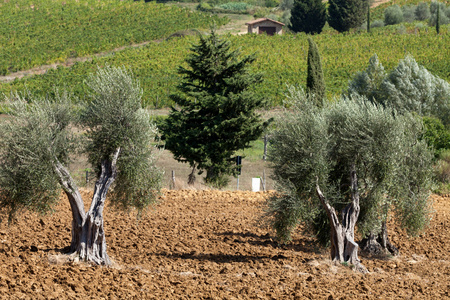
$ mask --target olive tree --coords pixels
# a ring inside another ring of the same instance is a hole
[[[376,54],[369,59],[369,65],[366,71],[359,72],[354,75],[352,80],[349,82],[348,89],[345,93],[347,96],[353,94],[366,96],[372,102],[381,104],[386,107],[391,107],[395,109],[400,113],[407,112],[414,112],[422,116],[433,116],[437,117],[446,125],[450,124],[450,84],[444,80],[433,74],[424,67],[418,64],[411,55],[407,55],[404,59],[400,60],[398,65],[390,72],[386,73]]]
[[[424,133],[422,137],[436,153],[446,147],[445,137],[447,133],[443,124],[449,125],[450,85],[421,66],[410,55],[400,61],[397,67],[393,69],[390,73],[386,73],[376,54],[369,61],[369,65],[366,70],[355,74],[349,83],[348,90],[343,94],[365,96],[370,102],[392,108],[401,114],[413,112],[423,117]],[[381,229],[371,230],[362,243],[362,247],[370,252],[388,251],[394,255],[399,251],[389,242],[386,224],[383,223]],[[436,127],[440,124],[442,128],[437,136]],[[437,117],[434,122],[432,117]]]
[[[382,64],[379,59],[376,53],[369,60],[369,64],[366,70],[358,72],[353,75],[353,79],[349,82],[347,90],[345,94],[349,95],[354,94],[365,96],[369,101],[376,102],[379,97],[381,83],[386,77],[386,73]]]
[[[154,165],[155,154],[151,145],[157,129],[150,121],[150,116],[141,108],[141,98],[142,92],[138,83],[126,68],[116,68],[107,66],[88,78],[87,83],[91,90],[87,104],[76,107],[72,105],[69,93],[56,93],[55,99],[37,99],[30,96],[25,97],[16,95],[7,99],[4,109],[11,115],[2,125],[0,133],[0,205],[9,209],[10,220],[14,219],[22,209],[28,209],[44,213],[52,208],[59,198],[61,187],[67,197],[72,211],[72,240],[70,246],[70,252],[75,258],[101,265],[109,265],[103,221],[103,211],[108,190],[112,188],[111,203],[124,209],[135,207],[140,211],[156,200],[160,189],[161,173]],[[98,176],[89,210],[85,211],[85,207],[76,182],[69,172],[68,166],[71,155],[82,149]],[[83,134],[75,134],[74,125],[78,125]]]
[[[381,229],[394,209],[399,222],[412,233],[416,233],[426,225],[429,217],[429,201],[428,203],[432,156],[425,142],[418,140],[422,132],[422,122],[409,114],[399,115],[393,110],[368,102],[361,96],[341,99],[319,108],[309,102],[304,92],[291,90],[289,110],[278,123],[278,129],[271,141],[271,151],[269,157],[273,163],[274,176],[279,194],[269,199],[267,213],[279,239],[284,242],[289,241],[293,230],[301,223],[308,230],[318,235],[323,234],[325,225],[331,246],[331,257],[333,261],[350,263],[361,271],[365,271],[358,257],[358,245],[355,240],[355,225],[363,236]]]

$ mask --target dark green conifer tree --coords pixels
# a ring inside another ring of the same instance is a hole
[[[325,95],[325,85],[321,63],[321,58],[317,46],[310,36],[308,39],[309,46],[307,62],[307,91],[310,96],[313,99],[317,106],[322,106]]]
[[[362,25],[365,20],[366,16],[365,9],[366,11],[367,1],[359,0],[329,0],[328,17],[328,22],[331,27],[340,32],[348,31],[352,28],[356,28]]]
[[[254,86],[262,81],[262,75],[249,72],[248,66],[256,60],[254,55],[246,56],[241,59],[239,50],[231,50],[230,42],[219,38],[213,30],[208,36],[200,36],[199,44],[192,46],[192,52],[186,60],[189,68],[179,67],[178,72],[183,78],[178,88],[179,93],[170,96],[178,107],[173,107],[169,116],[162,126],[163,138],[166,143],[166,148],[172,152],[176,160],[189,163],[192,171],[188,181],[192,184],[195,179],[195,171],[206,172],[205,182],[215,187],[224,187],[228,181],[228,175],[236,174],[235,159],[235,151],[249,147],[250,142],[260,137],[267,125],[254,110],[265,107],[265,101],[260,97],[256,96],[252,90]]]
[[[440,4],[439,2],[437,6],[436,21],[436,31],[438,35],[440,32]]]
[[[320,0],[294,0],[294,4],[291,13],[290,24],[289,28],[295,32],[305,32],[311,34],[321,33],[326,21],[326,8],[324,3]]]

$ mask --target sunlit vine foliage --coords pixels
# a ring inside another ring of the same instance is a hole
[[[450,81],[449,65],[450,59],[448,48],[450,41],[450,25],[441,26],[442,35],[436,35],[434,28],[415,31],[414,27],[407,28],[408,34],[399,34],[394,25],[388,28],[374,28],[371,33],[356,33],[338,34],[334,31],[327,31],[314,37],[322,58],[322,65],[328,98],[340,94],[347,85],[353,74],[366,68],[368,59],[376,53],[387,71],[392,70],[407,54],[411,54],[417,62],[433,74],[445,80]],[[144,105],[151,107],[159,107],[171,105],[168,95],[175,92],[175,88],[180,79],[176,72],[177,66],[183,63],[191,45],[199,38],[193,35],[182,38],[174,38],[157,43],[151,43],[142,48],[124,50],[109,56],[82,63],[78,63],[70,68],[61,67],[50,71],[43,75],[0,85],[0,92],[8,93],[12,90],[24,90],[25,86],[34,92],[44,95],[52,92],[54,85],[70,87],[82,100],[87,88],[83,82],[88,74],[95,71],[97,65],[128,66],[140,81],[144,92],[143,98]],[[281,105],[286,89],[286,84],[306,86],[306,78],[308,43],[306,34],[287,34],[280,36],[252,35],[227,36],[233,47],[241,47],[243,56],[256,52],[258,58],[251,67],[252,71],[264,73],[264,85],[257,88],[256,93],[265,97],[271,106]]]
[[[203,28],[207,29],[214,23],[219,26],[227,22],[226,18],[212,17],[208,14],[193,12],[187,9],[150,2],[126,0],[63,0],[12,0],[0,2],[0,75],[4,75],[10,72],[27,69],[35,66],[57,62],[62,62],[71,57],[78,57],[113,49],[117,47],[166,37],[177,31],[186,29]]]

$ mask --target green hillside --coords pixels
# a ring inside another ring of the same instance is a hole
[[[177,31],[196,28],[208,28],[214,23],[218,26],[227,22],[225,18],[211,17],[207,14],[192,12],[187,9],[150,2],[127,0],[32,0],[11,0],[0,2],[0,75],[41,65],[62,62],[71,57],[84,56],[126,45],[164,38]]]
[[[322,62],[329,98],[340,93],[355,72],[365,69],[371,56],[376,53],[387,71],[398,65],[399,60],[405,57],[408,53],[413,55],[415,59],[433,73],[450,82],[450,26],[442,26],[441,34],[437,35],[433,28],[423,28],[419,31],[410,26],[404,34],[404,27],[392,26],[374,29],[371,34],[363,33],[338,34],[330,30],[314,37],[322,57]],[[70,68],[61,67],[41,75],[0,85],[0,91],[7,93],[12,90],[22,90],[26,87],[32,92],[46,95],[52,92],[54,86],[65,86],[71,89],[83,100],[85,88],[83,81],[88,73],[94,72],[97,65],[124,65],[130,68],[139,79],[144,90],[145,105],[152,107],[160,107],[170,105],[168,95],[176,91],[175,87],[180,80],[176,72],[177,66],[183,63],[191,45],[197,41],[197,37],[191,36],[182,38],[174,38],[157,43],[151,43],[141,48],[124,50],[105,57],[82,63],[78,63]],[[281,36],[252,35],[226,36],[234,47],[240,47],[245,55],[257,51],[257,60],[253,66],[254,70],[264,73],[265,82],[255,90],[268,99],[273,106],[281,105],[287,84],[298,84],[304,86],[306,82],[307,35],[303,34],[295,35],[288,34]]]

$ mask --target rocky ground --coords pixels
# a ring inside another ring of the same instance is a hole
[[[179,191],[165,191],[165,200],[138,221],[134,213],[118,212],[109,208],[105,210],[107,238],[109,253],[114,262],[114,267],[96,267],[67,261],[61,252],[70,242],[70,214],[68,201],[64,198],[53,214],[45,216],[24,213],[15,225],[8,227],[5,221],[0,224],[0,299],[231,299],[424,299],[439,299],[450,298],[450,249],[449,236],[450,198],[434,196],[435,214],[428,230],[419,237],[409,238],[396,228],[391,228],[391,241],[400,248],[401,256],[393,258],[370,258],[361,255],[362,262],[370,272],[365,275],[353,272],[349,267],[331,264],[327,251],[316,246],[312,238],[296,233],[292,244],[280,247],[273,239],[273,234],[260,220],[266,193],[202,191]],[[85,189],[83,195],[86,201],[91,193]]]

